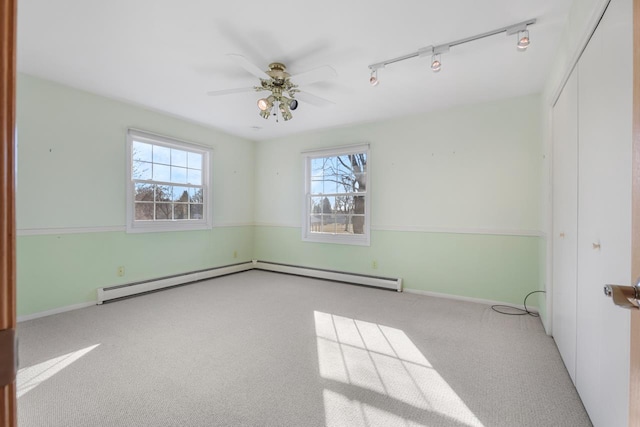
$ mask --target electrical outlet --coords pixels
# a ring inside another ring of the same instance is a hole
[[[238,255],[237,251],[234,250],[233,254],[233,258],[237,258],[238,256]]]
[[[377,260],[374,260],[372,263],[372,267],[373,269],[377,269],[378,268],[378,264]]]
[[[123,266],[119,266],[117,270],[117,275],[121,277],[125,275],[125,267]]]

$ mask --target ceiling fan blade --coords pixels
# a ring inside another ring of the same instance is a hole
[[[261,79],[269,79],[271,78],[268,74],[243,56],[238,54],[227,54],[227,56],[234,60],[239,66],[243,68],[250,73],[257,77]]]
[[[212,96],[218,96],[232,94],[238,93],[251,92],[255,91],[255,87],[247,87],[243,88],[238,88],[230,89],[215,91],[210,91],[206,93],[207,95]]]
[[[290,77],[290,80],[295,84],[299,86],[305,85],[321,81],[328,80],[337,76],[336,71],[332,67],[328,66],[322,66]]]
[[[335,103],[324,98],[308,93],[308,92],[301,91],[295,94],[295,98],[303,102],[319,107],[326,107],[331,105],[335,105]]]

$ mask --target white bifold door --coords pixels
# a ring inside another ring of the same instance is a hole
[[[564,361],[590,417],[596,427],[628,427],[630,317],[628,311],[615,307],[610,299],[604,296],[603,287],[607,284],[628,284],[631,267],[631,181],[632,153],[632,0],[612,0],[553,109],[553,335]]]

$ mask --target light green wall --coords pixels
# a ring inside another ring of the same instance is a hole
[[[221,132],[176,118],[29,76],[19,75],[17,91],[18,162],[17,208],[18,242],[18,315],[24,315],[95,300],[96,288],[196,270],[250,260],[253,252],[253,222],[254,142],[227,135]],[[127,234],[123,231],[125,224],[125,197],[126,129],[133,127],[213,147],[213,212],[215,229],[208,231]],[[118,266],[125,266],[125,277],[117,277]],[[118,231],[94,232],[101,229]]]
[[[255,232],[255,257],[260,260],[388,277],[401,277],[405,288],[482,299],[486,299],[522,305],[524,294],[538,286],[538,237],[418,232],[372,231],[371,246],[352,246],[337,244],[322,244],[302,242],[300,228],[290,227],[258,226]],[[537,302],[532,298],[527,301],[534,307]],[[373,261],[377,261],[377,268],[373,268]]]
[[[122,232],[81,233],[51,235],[19,236],[17,243],[18,291],[17,303],[20,316],[96,300],[96,288],[166,276],[251,260],[253,248],[253,227],[249,226],[215,228],[211,231],[199,231],[127,234]],[[125,266],[125,277],[117,277],[118,266]],[[237,257],[232,256],[237,250]]]

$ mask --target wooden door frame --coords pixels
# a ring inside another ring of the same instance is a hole
[[[633,285],[640,276],[640,0],[633,0],[633,93],[632,134],[633,138],[632,171],[632,262],[631,281]],[[630,362],[629,420],[629,426],[640,426],[640,310],[636,310],[631,313]]]
[[[0,62],[1,66],[0,81],[0,427],[15,427],[17,423],[16,374],[16,343],[15,339],[16,317],[16,266],[15,251],[16,247],[15,206],[15,175],[16,171],[15,158],[15,136],[16,62],[16,18],[17,0],[2,0],[0,7]]]

